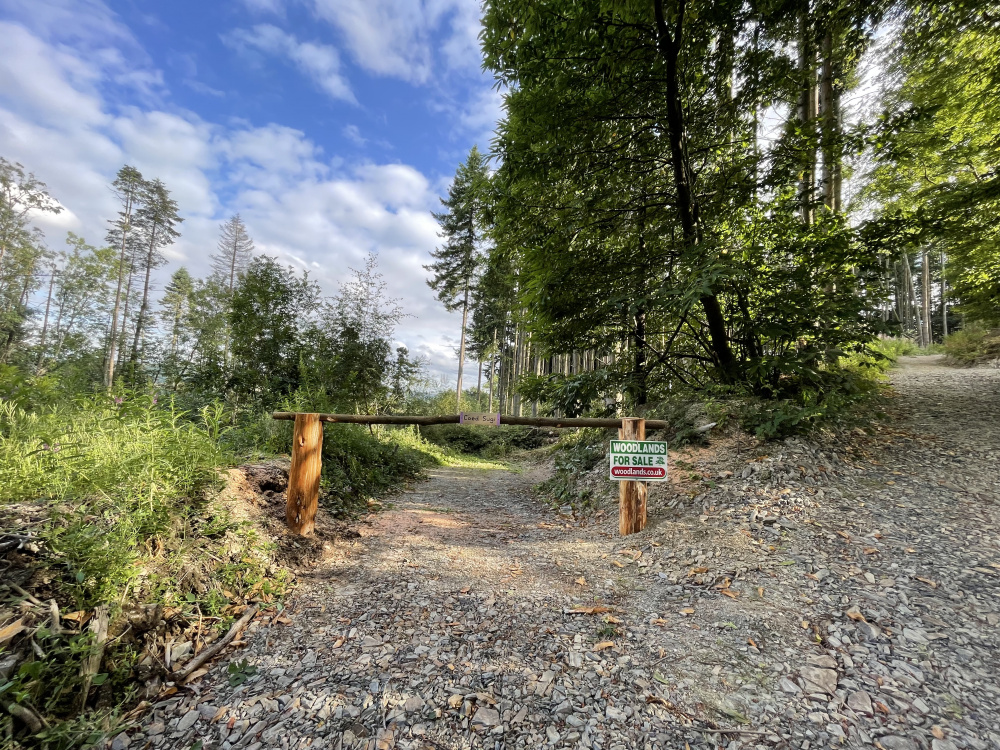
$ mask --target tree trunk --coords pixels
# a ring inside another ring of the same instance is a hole
[[[910,257],[908,252],[906,255],[906,269],[907,299],[910,306],[910,313],[913,318],[913,323],[917,330],[917,339],[920,343],[920,346],[924,346],[924,325],[917,302],[917,288],[913,281],[913,266],[910,265]]]
[[[799,186],[799,197],[801,216],[804,223],[808,225],[813,223],[813,206],[814,202],[816,157],[815,130],[816,109],[815,52],[811,36],[808,5],[798,13],[798,67],[800,92],[797,109],[797,122],[802,134],[804,149],[801,165],[801,174]]]
[[[497,332],[494,328],[493,341],[493,346],[490,361],[490,368],[488,385],[489,389],[489,411],[493,413],[494,405],[494,386],[493,381],[495,376],[497,353]]]
[[[822,134],[822,183],[824,204],[831,213],[839,213],[841,209],[840,202],[839,176],[840,172],[839,93],[834,87],[833,33],[828,29],[824,36],[822,46],[822,78],[820,92],[820,103]]]
[[[477,409],[481,409],[481,392],[482,374],[483,370],[482,361],[478,360],[477,394]]]
[[[926,247],[922,252],[922,303],[924,334],[924,346],[929,346],[932,342],[931,309],[931,281],[929,261],[929,252]]]
[[[466,279],[462,312],[462,321],[460,342],[459,363],[457,381],[456,397],[457,411],[461,411],[461,404],[463,373],[465,354],[465,345],[467,318],[468,312],[469,283]]]
[[[666,64],[667,80],[667,126],[673,174],[677,199],[676,203],[684,240],[689,249],[699,245],[698,206],[692,192],[692,173],[686,150],[686,137],[683,104],[681,100],[678,60],[681,44],[686,0],[680,0],[677,6],[676,32],[672,35],[666,23],[662,0],[653,0],[658,34],[657,49]],[[720,378],[723,382],[731,383],[737,381],[736,361],[731,349],[726,330],[726,322],[717,295],[711,290],[700,298],[708,327],[712,353],[718,366]]]
[[[117,285],[109,338],[105,385],[109,390],[113,385],[116,355],[116,345],[118,329],[118,318],[121,301],[128,233],[130,227],[129,223],[131,218],[131,201],[126,205],[126,214],[122,232],[122,239],[119,262]]]
[[[129,319],[129,310],[131,299],[131,289],[134,281],[135,265],[134,256],[130,261],[130,267],[128,280],[124,296],[124,302],[122,314],[118,359],[116,366],[120,368],[124,367],[125,359],[125,342],[126,330]]]
[[[941,305],[942,327],[942,342],[946,341],[948,334],[948,323],[946,293],[947,294],[945,273],[946,265],[946,257],[943,249],[940,254],[940,270],[941,276],[940,287]]]
[[[138,359],[138,350],[140,342],[142,330],[145,320],[146,313],[148,309],[148,296],[155,245],[156,225],[154,224],[151,230],[149,249],[147,254],[144,285],[142,300],[135,331],[130,361],[133,369],[133,375]]]
[[[36,370],[40,370],[43,358],[48,329],[48,325],[52,296],[54,284],[56,276],[56,268],[53,266],[50,276],[50,280],[43,322],[43,326],[40,337],[38,358],[36,364]]]

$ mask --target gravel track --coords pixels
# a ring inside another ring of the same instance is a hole
[[[887,750],[943,750],[1000,748],[1000,369],[948,369],[936,358],[909,358],[893,371],[892,417],[870,435],[845,435],[758,445],[746,438],[723,438],[712,448],[672,453],[674,481],[650,491],[650,526],[639,535],[617,537],[614,505],[594,515],[559,514],[531,497],[540,473],[442,469],[360,528],[360,539],[336,541],[325,562],[310,572],[286,613],[290,624],[252,623],[247,648],[155,707],[138,726],[114,739],[115,748],[302,748],[436,750],[457,748],[774,748],[881,747]],[[244,659],[257,670],[242,686],[229,686],[227,665]],[[591,479],[610,499],[613,492],[602,463]]]

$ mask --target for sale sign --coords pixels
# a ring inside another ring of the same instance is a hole
[[[610,478],[616,480],[653,481],[663,481],[667,479],[667,443],[659,441],[638,441],[612,440],[610,444]]]
[[[490,413],[470,413],[460,412],[459,417],[459,423],[465,425],[496,426],[500,426],[500,412]]]

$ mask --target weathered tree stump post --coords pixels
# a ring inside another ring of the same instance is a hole
[[[620,507],[619,512],[620,534],[624,536],[639,532],[645,528],[647,520],[647,482],[629,480],[620,482]],[[641,418],[624,418],[619,433],[620,439],[625,440],[641,441],[645,440],[645,420]]]
[[[287,494],[286,519],[289,530],[305,537],[313,532],[318,505],[319,489],[321,470],[322,441],[323,429],[319,413],[296,413],[294,423],[292,454]]]

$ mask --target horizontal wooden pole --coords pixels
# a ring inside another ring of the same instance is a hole
[[[412,424],[425,426],[441,424],[459,424],[459,415],[416,416],[398,415],[361,415],[319,414],[320,422],[359,424],[388,424],[405,425]],[[545,417],[518,417],[501,415],[500,424],[560,428],[575,428],[590,427],[616,429],[622,427],[622,420],[609,418],[567,418]],[[646,419],[645,424],[649,430],[665,429],[670,426],[668,421]],[[296,412],[274,412],[271,417],[276,420],[295,420]]]

